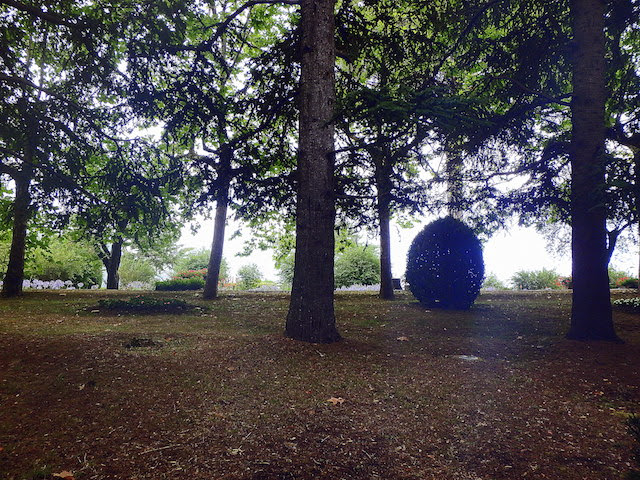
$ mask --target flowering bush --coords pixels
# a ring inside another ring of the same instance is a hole
[[[175,291],[194,290],[198,290],[204,288],[205,281],[203,277],[193,277],[191,278],[177,278],[164,281],[160,281],[156,283],[155,289],[159,291]]]
[[[33,289],[42,290],[46,289],[55,290],[61,290],[90,289],[95,289],[99,288],[98,285],[91,285],[80,282],[75,284],[70,280],[66,280],[64,281],[59,279],[53,280],[25,279],[23,282],[23,289]],[[1,288],[4,282],[0,281],[0,286]]]
[[[640,310],[640,297],[635,297],[633,298],[626,298],[614,300],[612,303],[614,306],[625,307],[634,310]]]
[[[200,278],[204,280],[207,274],[207,268],[196,270],[189,270],[176,273],[172,278],[173,280],[182,279]]]

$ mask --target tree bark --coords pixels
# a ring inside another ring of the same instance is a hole
[[[392,187],[391,174],[392,174],[390,164],[383,154],[379,154],[374,161],[376,170],[375,174],[377,193],[377,209],[379,224],[380,248],[380,287],[379,294],[380,298],[387,300],[394,300],[394,294],[392,278],[391,259],[390,224],[390,211]]]
[[[106,288],[115,290],[119,289],[119,267],[121,262],[123,241],[120,237],[112,244],[110,256],[105,261],[103,258],[107,273],[107,283]]]
[[[220,172],[221,184],[218,189],[216,201],[216,210],[214,222],[214,232],[210,257],[208,265],[207,272],[203,294],[203,298],[208,299],[216,299],[218,295],[219,274],[222,261],[226,221],[229,199],[229,186],[230,184],[228,171],[230,167],[230,152],[223,152],[221,158],[221,168]]]
[[[637,224],[639,239],[639,245],[640,243],[640,147],[633,147],[634,159],[634,171],[635,177],[634,181],[635,185],[635,205]],[[637,277],[639,280],[637,289],[640,294],[640,253],[638,259],[638,275]]]
[[[571,325],[567,338],[579,340],[596,340],[619,341],[613,326],[608,273],[605,192],[605,97],[604,0],[571,0],[571,9],[575,49],[573,64],[572,132],[571,151],[571,173],[572,257],[573,291]]]
[[[335,68],[334,15],[335,0],[301,0],[301,60],[299,138],[297,177],[296,234],[295,263],[290,305],[286,321],[285,334],[290,338],[313,343],[329,343],[341,340],[335,324],[334,299],[334,226],[335,222],[334,179],[334,132],[333,119],[335,100]]]
[[[28,222],[31,215],[30,211],[31,197],[30,190],[31,176],[30,172],[22,172],[14,178],[16,190],[13,208],[12,240],[6,274],[3,283],[3,296],[10,297],[21,295],[23,287],[26,241]]]
[[[447,199],[449,215],[450,216],[458,220],[462,220],[463,181],[461,177],[463,162],[459,152],[452,151],[447,154],[446,166],[447,180]]]

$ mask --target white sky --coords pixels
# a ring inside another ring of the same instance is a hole
[[[518,270],[539,270],[543,268],[552,269],[563,275],[569,275],[571,271],[571,259],[568,251],[554,254],[547,252],[547,243],[543,236],[534,229],[515,226],[508,230],[496,233],[484,246],[484,257],[486,274],[495,273],[504,283]],[[233,276],[242,265],[256,263],[266,279],[277,280],[278,278],[270,251],[255,251],[250,257],[239,257],[235,255],[243,250],[243,244],[250,232],[246,227],[242,230],[245,236],[230,240],[229,238],[237,229],[239,224],[231,219],[227,225],[224,249],[224,256],[227,260]],[[424,226],[416,224],[412,229],[403,229],[392,226],[392,268],[394,277],[399,277],[404,274],[407,252],[414,237]],[[201,220],[201,227],[194,235],[188,225],[183,229],[180,243],[185,247],[198,248],[210,248],[213,235],[213,220]],[[637,247],[633,245],[626,252],[618,249],[610,264],[617,269],[626,271],[634,276],[637,276],[638,254]],[[375,238],[371,243],[378,243]]]

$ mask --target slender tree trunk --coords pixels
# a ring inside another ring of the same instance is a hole
[[[123,241],[121,238],[118,238],[112,245],[110,254],[107,261],[104,262],[107,272],[107,283],[106,288],[115,290],[119,289],[119,267],[121,262]]]
[[[30,190],[31,176],[29,172],[24,172],[14,178],[15,185],[16,189],[13,207],[13,217],[12,240],[6,274],[3,283],[3,295],[9,297],[17,296],[21,294],[23,285],[27,229],[31,213],[30,212],[31,197]]]
[[[204,299],[215,299],[218,295],[219,274],[222,260],[228,203],[229,187],[229,180],[225,178],[217,196],[216,205],[216,210],[214,222],[214,232],[211,251],[203,294]]]
[[[379,295],[381,299],[394,300],[394,294],[392,278],[391,259],[390,224],[390,211],[392,184],[391,177],[391,169],[388,161],[382,153],[375,159],[377,198],[377,209],[379,224],[380,248],[380,286]]]
[[[576,45],[573,69],[572,130],[571,156],[572,178],[572,258],[573,296],[570,329],[566,337],[578,340],[618,340],[613,326],[607,265],[605,186],[605,158],[604,154],[605,136],[605,98],[604,0],[571,0],[574,40]]]
[[[286,335],[297,340],[316,343],[330,343],[341,339],[336,327],[333,296],[334,288],[334,227],[335,221],[334,178],[334,127],[332,123],[335,101],[335,74],[334,12],[335,0],[301,0],[301,59],[299,141],[297,176],[296,245],[294,273],[290,304],[286,322]]]

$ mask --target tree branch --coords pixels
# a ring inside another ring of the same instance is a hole
[[[59,15],[43,11],[35,6],[12,0],[0,0],[0,3],[14,8],[20,11],[54,24],[68,27],[72,29],[77,29],[79,25],[71,22]]]

